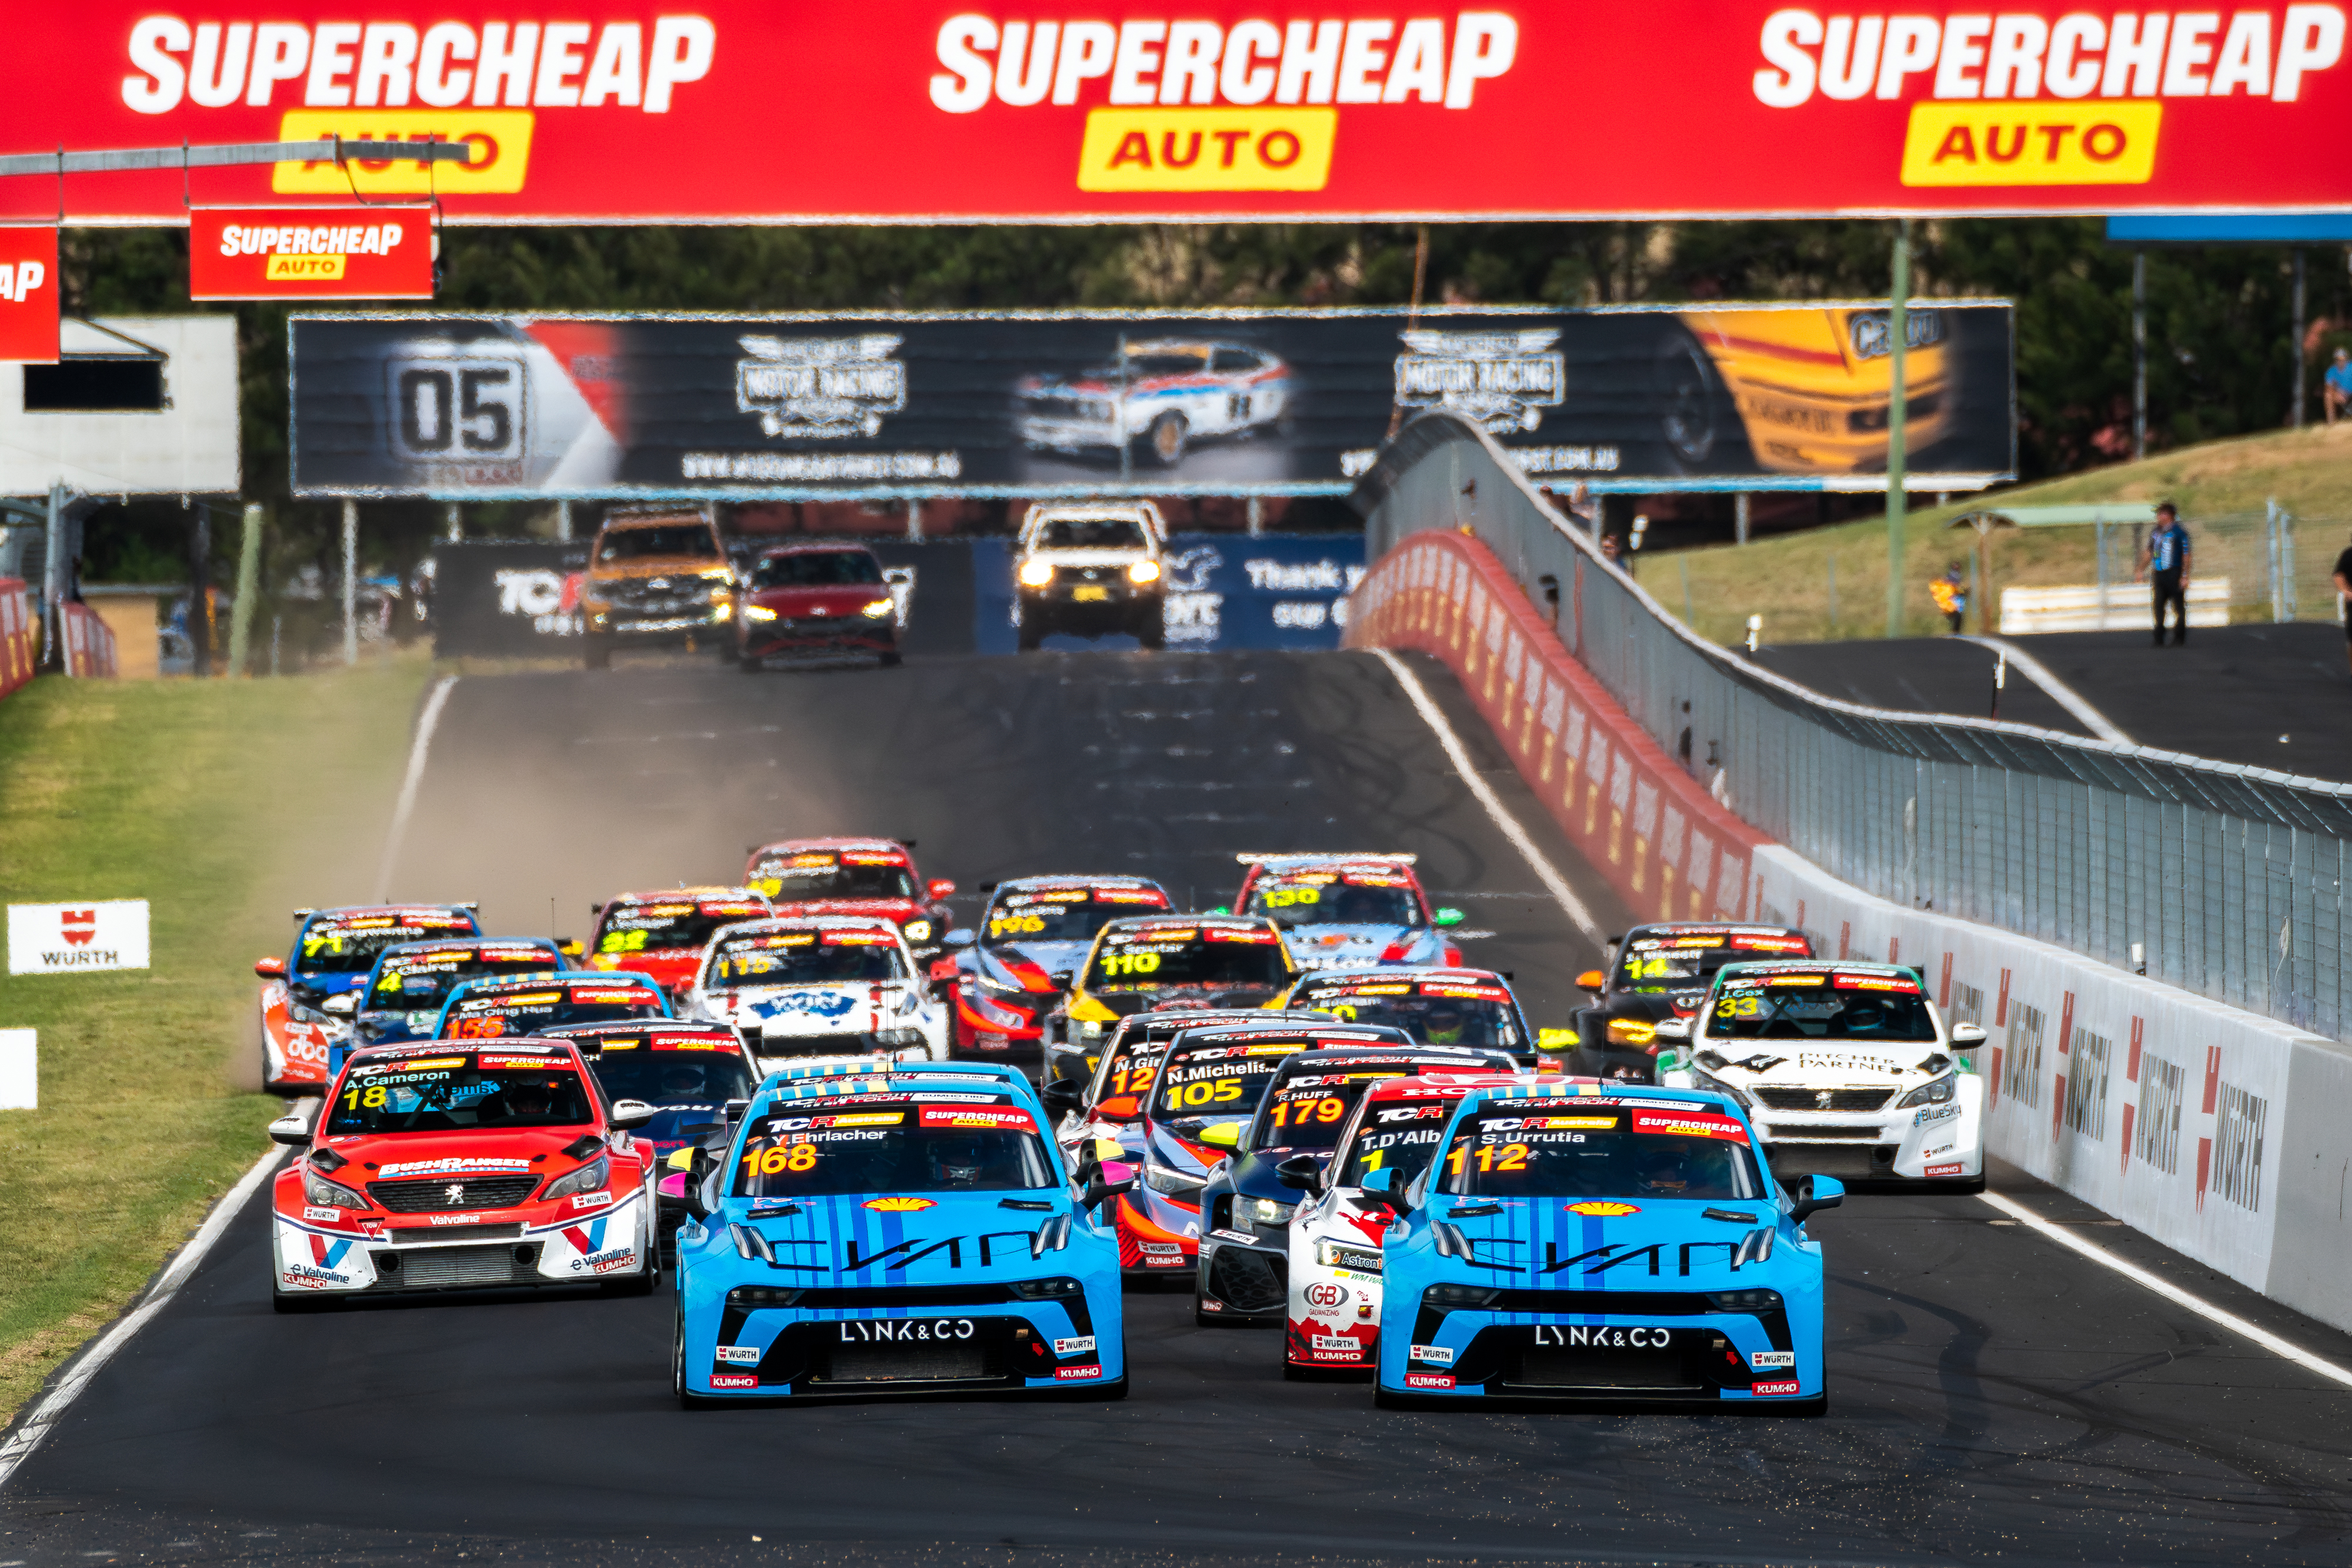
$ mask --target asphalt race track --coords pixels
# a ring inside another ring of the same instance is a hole
[[[1127,1401],[930,1400],[681,1413],[667,1391],[667,1301],[556,1295],[447,1298],[280,1319],[268,1308],[263,1204],[250,1204],[177,1299],[103,1371],[0,1497],[0,1565],[137,1562],[1107,1563],[1349,1562],[2342,1563],[2352,1559],[2352,1394],[2075,1255],[1975,1198],[1859,1196],[1812,1223],[1831,1252],[1830,1415],[1822,1420],[1532,1410],[1376,1412],[1363,1385],[1284,1383],[1271,1332],[1194,1329],[1185,1295],[1129,1294],[1133,1394]],[[1366,655],[1077,654],[913,662],[901,671],[761,676],[682,666],[465,681],[454,693],[393,891],[482,896],[490,925],[544,930],[548,897],[577,935],[588,898],[628,885],[730,876],[758,836],[855,829],[917,835],[925,873],[962,879],[1091,867],[1153,873],[1213,904],[1232,890],[1234,849],[1413,849],[1439,897],[1471,910],[1476,957],[1517,974],[1538,1021],[1559,1021],[1590,951],[1462,785],[1382,664]],[[2011,1171],[1995,1186],[2163,1276],[2332,1360],[2352,1363],[2352,1340],[2276,1308]],[[1441,669],[1417,664],[1499,794],[1606,923],[1620,915],[1549,829]]]

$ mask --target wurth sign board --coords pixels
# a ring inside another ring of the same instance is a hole
[[[17,975],[136,969],[150,967],[149,904],[145,900],[117,900],[67,904],[12,904],[7,907],[9,974]]]
[[[190,213],[190,298],[196,299],[308,298],[312,299],[430,298],[433,291],[432,215],[430,206],[386,207],[358,205],[341,207],[209,208]]]
[[[194,11],[149,0],[93,0],[12,16],[12,57],[41,63],[10,82],[11,150],[124,146],[341,137],[462,139],[475,149],[466,164],[315,163],[68,177],[65,199],[75,222],[181,223],[194,204],[435,195],[457,223],[1070,221],[1569,217],[1856,213],[2313,211],[2352,206],[2352,158],[2333,155],[2352,116],[2345,0],[2174,12],[2035,1],[1992,9],[1948,0],[1904,12],[1705,0],[1312,10],[1217,0],[1179,9],[1136,0],[1063,16],[880,0],[860,4],[719,0],[690,12],[618,10],[607,0],[551,13],[373,0],[353,11],[301,0],[274,9]],[[0,217],[56,215],[55,181],[0,180]]]
[[[58,235],[55,227],[0,226],[0,362],[55,363],[60,357],[60,312],[58,277]]]

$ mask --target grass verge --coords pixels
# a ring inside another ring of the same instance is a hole
[[[2219,442],[1909,513],[1905,541],[1904,634],[1928,635],[1946,629],[1929,600],[1927,582],[1954,560],[1965,563],[1973,552],[1974,532],[1949,528],[1950,521],[1990,502],[2021,506],[2173,499],[2199,544],[2198,571],[2232,576],[2239,617],[2269,620],[2268,607],[2250,602],[2265,591],[2264,533],[2258,516],[2272,497],[2302,520],[2296,535],[2298,601],[2303,618],[2332,616],[2336,603],[2326,578],[2352,525],[2352,423]],[[1883,637],[1886,631],[1887,546],[1885,518],[1880,517],[1751,543],[1648,554],[1638,563],[1641,582],[1671,614],[1685,615],[1700,636],[1726,644],[1741,640],[1750,612],[1763,615],[1765,641],[1781,643]],[[2097,579],[2093,528],[2062,527],[1998,530],[1992,547],[1993,604],[2007,587],[2094,583]],[[2114,540],[2111,581],[2129,580],[2123,540]],[[2212,530],[2206,519],[2257,514],[2250,523]],[[1980,630],[1973,605],[1967,630]]]
[[[267,1145],[262,1129],[280,1103],[258,1092],[252,960],[289,946],[289,904],[364,900],[428,664],[414,654],[392,664],[325,675],[264,681],[97,682],[44,678],[0,703],[0,894],[9,903],[140,897],[151,901],[153,968],[146,972],[0,978],[0,1025],[39,1030],[40,1109],[0,1113],[0,1235],[10,1267],[0,1274],[0,1421],[11,1416],[64,1356],[117,1313]]]

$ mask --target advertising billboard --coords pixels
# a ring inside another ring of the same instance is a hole
[[[432,212],[430,206],[308,205],[262,208],[200,208],[189,213],[190,295],[196,300],[428,298],[433,295]]]
[[[236,319],[226,313],[196,316],[67,318],[54,364],[0,365],[0,496],[37,496],[59,482],[86,495],[234,496],[241,489],[241,440]]]
[[[1088,221],[1677,216],[1916,213],[2320,210],[2352,207],[2352,160],[2328,155],[2352,116],[2341,0],[2193,12],[2025,0],[1991,11],[1946,0],[1901,12],[1737,0],[1504,5],[1427,13],[1371,4],[1335,16],[1215,0],[1180,8],[1138,0],[1063,14],[877,0],[860,5],[715,0],[688,10],[615,8],[606,0],[551,11],[386,0],[192,9],[167,0],[88,0],[11,16],[12,78],[5,152],[347,137],[460,139],[477,149],[465,166],[383,163],[70,176],[62,183],[73,221],[185,223],[186,204],[436,195],[456,223]],[[58,181],[0,180],[0,216],[57,217]]]
[[[1402,417],[1430,407],[1476,418],[1536,478],[1618,490],[1882,488],[1891,378],[1886,308],[1877,304],[1558,310],[1490,308],[749,316],[298,316],[291,321],[292,481],[303,497],[817,498],[827,496],[1345,495]],[[1923,301],[1907,312],[1906,431],[1913,485],[1939,490],[1976,488],[2014,473],[2012,309],[2003,301]]]

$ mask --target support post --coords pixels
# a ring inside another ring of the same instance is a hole
[[[2105,525],[2103,520],[2094,520],[2100,627],[2104,631],[2109,609],[2109,566],[2106,543]]]
[[[356,616],[356,585],[358,513],[355,500],[347,498],[342,503],[341,523],[342,578],[341,598],[344,660],[348,666],[358,663],[358,638]]]
[[[1264,501],[1262,497],[1252,495],[1246,499],[1246,530],[1248,538],[1261,538],[1264,530]]]
[[[247,504],[243,510],[236,592],[233,611],[227,673],[233,677],[250,674],[248,659],[252,627],[257,606],[261,536],[263,525],[262,509],[258,504]]]
[[[572,502],[568,498],[558,502],[557,517],[557,538],[559,542],[569,543],[573,541],[573,528]]]
[[[463,539],[463,522],[460,504],[453,501],[446,504],[446,538],[452,543]]]
[[[61,613],[66,569],[65,549],[67,487],[60,482],[52,484],[47,496],[42,586],[43,622],[42,664],[63,670],[70,663],[63,657]]]
[[[2144,460],[2147,455],[2147,325],[2146,315],[2146,252],[2135,250],[2133,265],[2132,322],[2134,380],[2133,404],[2133,438],[2135,460]]]
[[[2305,339],[2306,301],[2305,256],[2302,247],[2292,251],[2292,327],[2294,378],[2289,426],[2299,430],[2305,423],[2305,382],[2307,371]]]
[[[214,634],[209,570],[210,541],[208,507],[200,506],[195,509],[192,540],[191,577],[192,591],[188,627],[192,646],[192,675],[199,679],[212,674],[212,646]]]
[[[1905,378],[1907,328],[1907,297],[1910,291],[1911,219],[1901,219],[1893,251],[1893,275],[1888,321],[1889,389],[1886,514],[1889,555],[1885,636],[1893,639],[1903,634],[1906,509],[1906,412]]]
[[[1735,543],[1744,546],[1749,542],[1751,528],[1751,495],[1748,492],[1739,492],[1735,495]]]
[[[907,502],[907,538],[908,542],[920,543],[924,538],[921,499],[910,497]]]

